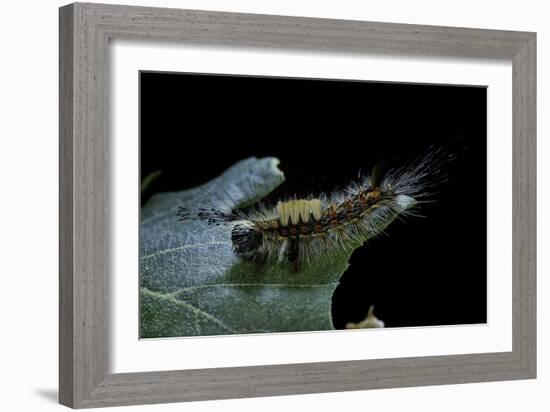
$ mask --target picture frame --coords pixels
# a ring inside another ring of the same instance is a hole
[[[59,400],[66,406],[77,408],[267,396],[536,378],[536,33],[278,16],[81,3],[60,7],[60,264],[59,315]],[[111,374],[109,370],[108,317],[109,216],[107,212],[109,184],[109,41],[118,38],[179,42],[200,45],[247,46],[280,49],[415,55],[462,58],[491,58],[512,62],[513,124],[513,196],[512,351],[507,352],[273,365]]]

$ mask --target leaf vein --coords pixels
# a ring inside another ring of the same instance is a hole
[[[152,291],[146,288],[142,288],[143,293],[156,297],[163,299],[173,304],[187,309],[197,315],[205,318],[217,324],[222,328],[232,333],[238,333],[238,331],[225,324],[223,321],[211,314],[202,310],[191,304],[180,299],[176,299],[172,294],[164,294]]]
[[[205,288],[224,287],[262,287],[285,288],[320,288],[325,287],[334,286],[338,284],[337,282],[330,282],[332,283],[320,284],[285,284],[263,283],[234,283],[226,284],[228,283],[198,285],[180,289],[176,291],[171,293],[170,295],[175,296],[181,293],[193,290]]]
[[[223,241],[215,241],[211,242],[191,244],[188,244],[174,248],[166,249],[147,255],[139,257],[144,260],[161,255],[181,250],[187,249],[196,248],[212,245],[218,245],[229,244],[229,242]]]

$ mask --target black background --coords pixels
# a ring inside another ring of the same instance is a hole
[[[333,320],[336,328],[343,328],[346,322],[362,320],[373,303],[378,317],[391,327],[480,323],[486,321],[486,89],[481,87],[445,86],[386,83],[141,72],[140,79],[141,176],[162,169],[162,176],[142,199],[142,204],[152,193],[185,189],[208,181],[239,160],[251,156],[274,156],[280,159],[287,181],[268,198],[274,201],[289,194],[303,195],[342,187],[355,178],[359,170],[367,172],[382,158],[396,165],[425,152],[432,145],[440,146],[458,158],[444,166],[449,180],[438,187],[434,204],[422,205],[423,218],[409,217],[406,222],[394,222],[384,235],[372,240],[353,254],[351,263],[333,297]]]

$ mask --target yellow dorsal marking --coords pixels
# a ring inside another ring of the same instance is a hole
[[[322,205],[320,199],[313,199],[309,200],[303,199],[297,199],[284,202],[279,202],[276,207],[279,221],[282,226],[288,226],[289,223],[296,225],[300,223],[308,223],[312,217],[316,221],[320,220],[322,216]]]

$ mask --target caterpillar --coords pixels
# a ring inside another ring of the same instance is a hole
[[[199,208],[196,212],[180,207],[178,211],[179,220],[199,219],[210,225],[231,225],[231,238],[235,254],[243,259],[260,264],[276,264],[291,263],[296,272],[304,265],[309,265],[322,257],[333,257],[345,251],[350,252],[368,240],[381,234],[391,222],[397,218],[415,214],[414,209],[432,196],[432,188],[442,181],[441,164],[451,158],[443,149],[429,150],[426,155],[399,168],[384,173],[382,167],[375,167],[371,173],[352,182],[345,189],[329,194],[279,200],[273,207],[260,202],[247,211],[236,209],[234,205],[228,210],[220,210],[213,208]]]

